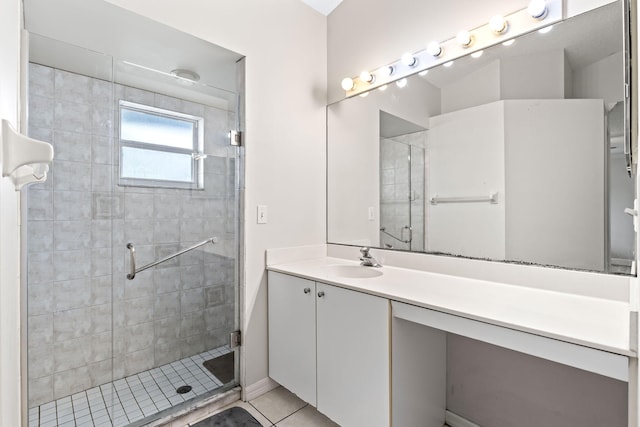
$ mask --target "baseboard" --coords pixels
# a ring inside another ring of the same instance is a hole
[[[453,427],[482,427],[456,414],[446,410],[445,417],[445,421],[448,426]]]
[[[271,378],[267,377],[265,378],[245,387],[243,390],[243,394],[242,401],[249,401],[254,399],[278,387],[280,385]]]

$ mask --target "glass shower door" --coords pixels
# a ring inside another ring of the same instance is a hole
[[[380,210],[380,237],[381,247],[392,249],[400,249],[416,251],[424,251],[424,199],[425,155],[424,144],[425,132],[415,132],[409,134],[396,136],[388,138],[381,138],[380,143],[381,156],[380,165],[381,187]]]
[[[125,75],[170,88],[163,93],[147,88],[116,84],[114,105],[119,132],[113,140],[116,157],[114,190],[121,210],[118,224],[114,229],[114,308],[113,327],[115,411],[130,422],[147,423],[194,401],[237,385],[237,351],[230,347],[230,334],[238,329],[238,209],[239,173],[238,148],[230,145],[229,130],[236,128],[237,94],[192,81],[184,91],[184,80],[119,60],[116,64],[116,76]]]

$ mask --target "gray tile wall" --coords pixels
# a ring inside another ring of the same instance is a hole
[[[29,74],[29,136],[53,143],[56,156],[47,182],[28,188],[28,319],[29,407],[33,406],[222,345],[234,326],[235,298],[235,196],[233,151],[227,145],[226,134],[233,124],[234,116],[231,112],[30,63]],[[205,119],[205,152],[212,154],[204,160],[205,189],[197,191],[118,186],[117,102],[121,99],[201,116]],[[127,241],[136,244],[138,267],[212,236],[217,236],[220,242],[189,253],[137,275],[133,282],[125,279],[129,267]]]

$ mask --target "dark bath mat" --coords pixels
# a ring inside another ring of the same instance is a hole
[[[233,407],[190,426],[195,427],[262,427],[262,425],[248,412],[244,409],[239,407]]]
[[[234,378],[234,352],[231,352],[203,362],[203,366],[213,374],[217,378],[224,384],[231,382]]]

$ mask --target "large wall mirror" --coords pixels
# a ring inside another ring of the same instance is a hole
[[[631,274],[635,237],[631,218],[624,210],[633,206],[635,173],[630,156],[631,149],[625,86],[628,76],[624,5],[619,0],[549,27],[546,32],[535,31],[506,44],[495,45],[474,57],[466,56],[379,89],[328,106],[328,242],[558,267],[618,274]]]

